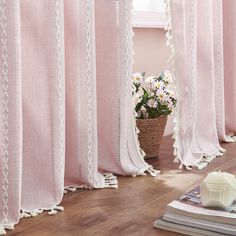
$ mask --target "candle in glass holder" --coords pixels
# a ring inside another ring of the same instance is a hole
[[[236,180],[235,176],[229,173],[218,171],[220,172],[213,172],[208,174],[201,184],[200,189],[201,187],[200,193],[202,205],[205,207],[213,207],[226,208],[230,207],[233,202],[236,198]]]

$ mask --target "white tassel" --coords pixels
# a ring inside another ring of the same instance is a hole
[[[74,192],[78,189],[74,186],[69,186],[64,188],[64,193],[73,192]]]
[[[14,224],[6,224],[8,225],[4,225],[4,229],[9,230],[14,230]]]
[[[105,188],[112,188],[117,189],[118,187],[118,181],[116,176],[115,176],[111,173],[106,173],[104,174],[105,180]]]
[[[56,206],[54,207],[49,209],[45,209],[49,211],[48,214],[49,215],[54,215],[58,213],[58,211],[64,211],[64,207],[60,206]]]
[[[145,158],[146,154],[141,148],[140,151],[143,158],[144,156]]]
[[[94,188],[87,186],[89,185],[70,185],[72,186],[68,186],[64,187],[64,193],[67,194],[69,192],[74,192],[78,189],[92,189]]]
[[[154,177],[155,177],[160,174],[160,170],[156,170],[152,167],[154,166],[149,165],[148,169],[147,170],[148,174],[149,172],[151,176]]]
[[[216,157],[217,156],[208,156],[207,158],[206,156],[205,162],[208,163],[212,162]]]
[[[0,235],[6,235],[6,232],[3,226],[0,226]]]
[[[51,209],[48,213],[48,215],[56,215],[58,213],[55,209]]]
[[[140,131],[136,126],[135,129],[136,134],[139,134],[140,132]],[[136,114],[135,117],[137,116]]]
[[[34,217],[38,216],[38,215],[43,213],[43,209],[37,209],[35,210],[29,211],[25,211],[21,210],[20,216],[21,220],[23,218],[27,218]]]
[[[176,132],[173,132],[172,139],[175,139],[176,137]]]
[[[115,179],[117,177],[115,176],[111,173],[105,173],[103,174],[105,178],[110,179]]]
[[[180,164],[179,163],[179,158],[176,156],[174,159],[174,163]],[[177,151],[173,152],[176,153],[176,152]]]
[[[192,169],[192,167],[188,166],[186,166],[186,170],[191,171]]]
[[[181,171],[183,168],[183,163],[180,163],[179,168]]]
[[[192,167],[190,166],[188,166],[184,164],[181,162],[179,166],[179,169],[182,170],[183,170],[183,169],[185,165],[186,170],[192,170]],[[178,161],[180,161],[179,158]]]
[[[226,149],[225,149],[221,147],[220,147],[219,151],[223,153],[227,152],[226,151]]]
[[[215,153],[215,156],[223,156],[225,154],[219,151]]]
[[[179,160],[177,156],[177,148],[173,146],[174,148],[174,154],[173,152],[174,156],[176,156],[174,159],[174,163],[179,163]]]
[[[199,162],[209,163],[217,157],[214,155],[210,155],[204,154],[204,155],[201,161]]]
[[[213,154],[215,155],[209,154],[204,154],[204,155],[201,161],[198,161],[200,162],[196,164],[195,167],[196,167],[201,170],[202,169],[204,168],[217,157],[219,157],[223,156],[226,151],[224,148],[220,147],[218,151],[215,153]]]
[[[22,213],[21,211],[20,216],[21,219],[25,218],[29,218],[33,216],[31,214],[26,212],[22,210],[21,209]]]
[[[38,215],[43,213],[43,209],[37,209],[39,210],[35,210],[29,213],[32,215],[30,216],[34,217],[38,216]]]
[[[209,163],[203,162],[200,162],[194,166],[196,167],[200,170],[204,169],[208,164]]]
[[[232,136],[226,136],[225,141],[229,143],[234,143],[235,141],[234,137]]]
[[[21,210],[20,217],[21,219],[26,218],[35,217],[43,213],[43,211],[49,211],[48,214],[51,215],[57,214],[57,211],[62,211],[65,209],[61,206],[55,206],[55,207],[47,209],[36,209],[31,211],[27,211]]]

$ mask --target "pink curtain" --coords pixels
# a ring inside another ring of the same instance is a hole
[[[110,173],[125,175],[144,175],[145,170],[154,175],[158,174],[144,160],[138,144],[132,109],[131,85],[132,61],[132,44],[131,1],[127,0],[114,1],[100,0],[72,0],[68,1],[58,0],[23,0],[0,0],[0,45],[1,49],[0,66],[1,93],[0,138],[1,142],[0,151],[1,155],[0,164],[0,234],[4,234],[6,229],[12,228],[19,221],[20,217],[34,216],[48,209],[50,214],[54,214],[63,208],[56,206],[61,202],[65,186],[67,190],[74,190],[79,187],[96,188],[117,187],[117,178]]]
[[[171,17],[168,27],[168,36],[170,44],[173,48],[177,96],[178,101],[176,119],[175,145],[177,158],[183,166],[196,166],[201,169],[217,156],[222,156],[224,151],[220,146],[219,141],[234,142],[236,129],[236,99],[235,101],[236,86],[234,62],[234,58],[236,46],[234,38],[235,34],[233,25],[235,21],[236,6],[235,1],[209,0],[171,0],[167,8],[170,12]]]

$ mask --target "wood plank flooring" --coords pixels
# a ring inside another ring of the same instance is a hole
[[[145,236],[176,236],[180,234],[154,229],[152,225],[155,220],[164,213],[166,205],[177,197],[197,186],[207,173],[216,170],[228,171],[236,175],[236,144],[221,144],[227,150],[226,154],[222,157],[217,158],[214,162],[210,163],[206,169],[189,171],[183,170],[178,170],[178,165],[173,163],[173,158],[172,141],[170,137],[165,137],[160,152],[160,158],[148,160],[156,168],[161,169],[161,174],[156,179],[150,176],[133,178],[131,177],[119,177],[119,189],[115,190],[108,189],[104,190],[77,191],[66,195],[61,205],[65,207],[65,211],[54,216],[49,216],[45,213],[35,218],[24,219],[16,226],[14,231],[8,231],[10,236],[16,235],[25,236],[49,236],[53,235],[60,236]]]

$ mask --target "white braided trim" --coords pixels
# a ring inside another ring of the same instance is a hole
[[[134,110],[133,115],[133,128],[135,143],[136,147],[139,152],[139,156],[140,158],[146,166],[146,168],[140,172],[143,172],[138,174],[139,175],[146,175],[145,172],[147,172],[152,176],[157,176],[160,172],[159,170],[155,170],[152,166],[145,162],[144,158],[146,154],[141,148],[140,143],[138,138],[138,134],[140,133],[139,129],[137,127],[135,117],[137,117],[137,114]],[[131,65],[135,64],[134,63],[134,57],[135,53],[134,46],[134,39],[135,33],[132,27],[132,36],[129,43],[131,48]],[[132,177],[136,177],[136,175],[137,174],[133,173]],[[132,9],[134,8],[133,1],[132,3]],[[134,15],[133,11],[132,12]]]
[[[93,144],[92,139],[94,135],[93,132],[92,126],[93,122],[92,111],[93,107],[92,100],[92,78],[93,74],[92,70],[93,62],[93,53],[94,45],[93,33],[91,28],[93,24],[92,23],[92,17],[91,15],[93,10],[92,1],[90,0],[86,0],[86,18],[85,16],[86,24],[86,54],[87,52],[86,59],[87,66],[86,70],[87,88],[88,99],[87,124],[87,144],[88,150],[87,154],[88,164],[88,180],[91,186],[94,186],[93,165],[92,160],[93,162]]]
[[[9,171],[9,92],[8,69],[8,43],[7,24],[7,15],[6,13],[7,9],[6,0],[0,0],[0,15],[1,43],[1,60],[2,58],[1,70],[2,82],[1,80],[2,96],[2,108],[1,106],[2,112],[2,132],[3,136],[2,143],[2,171],[3,169],[2,176],[2,193],[3,213],[2,211],[3,216],[3,220],[2,222],[4,226],[8,221],[8,193],[9,183],[8,179]]]
[[[123,33],[125,38],[125,50],[123,55],[122,56],[122,60],[124,57],[122,68],[125,68],[125,72],[124,76],[126,81],[125,81],[122,93],[121,98],[122,101],[120,105],[121,110],[120,111],[123,116],[120,129],[123,128],[123,131],[121,136],[120,137],[120,141],[121,145],[120,146],[121,150],[120,157],[121,164],[123,168],[126,172],[131,172],[131,175],[134,176],[138,175],[137,170],[134,166],[129,164],[127,160],[127,151],[126,153],[127,144],[126,140],[128,136],[127,133],[127,114],[129,114],[128,110],[127,112],[127,107],[129,103],[129,88],[131,88],[130,82],[131,80],[131,75],[132,71],[131,67],[133,58],[132,51],[132,32],[130,32],[132,28],[131,25],[131,19],[130,15],[131,11],[131,2],[126,0],[122,1],[120,1],[124,10],[124,26],[122,26]]]
[[[168,62],[172,65],[172,69],[173,77],[175,85],[174,89],[177,96],[178,98],[178,91],[176,85],[175,66],[175,48],[173,40],[172,27],[171,7],[171,3],[170,0],[165,0],[165,6],[167,21],[166,28],[165,26],[166,33],[166,37],[167,41],[166,43],[169,47],[171,51],[171,55],[170,58]],[[174,125],[174,129],[172,138],[175,140],[174,145],[173,143],[174,153],[175,158],[174,161],[175,163],[179,163],[181,160],[180,154],[179,151],[179,146],[180,148],[178,137],[179,130],[178,117],[178,103],[176,106],[176,109],[174,113],[175,118],[173,119]]]
[[[57,0],[55,5],[56,21],[56,31],[57,51],[57,76],[58,92],[57,90],[58,95],[58,99],[59,117],[59,159],[60,163],[59,166],[60,168],[61,184],[63,187],[64,181],[64,160],[63,162],[64,154],[64,120],[63,99],[63,68],[62,70],[63,64],[63,51],[62,36],[61,32],[62,28],[62,20],[63,16],[62,11],[63,7],[61,5],[61,0]]]

